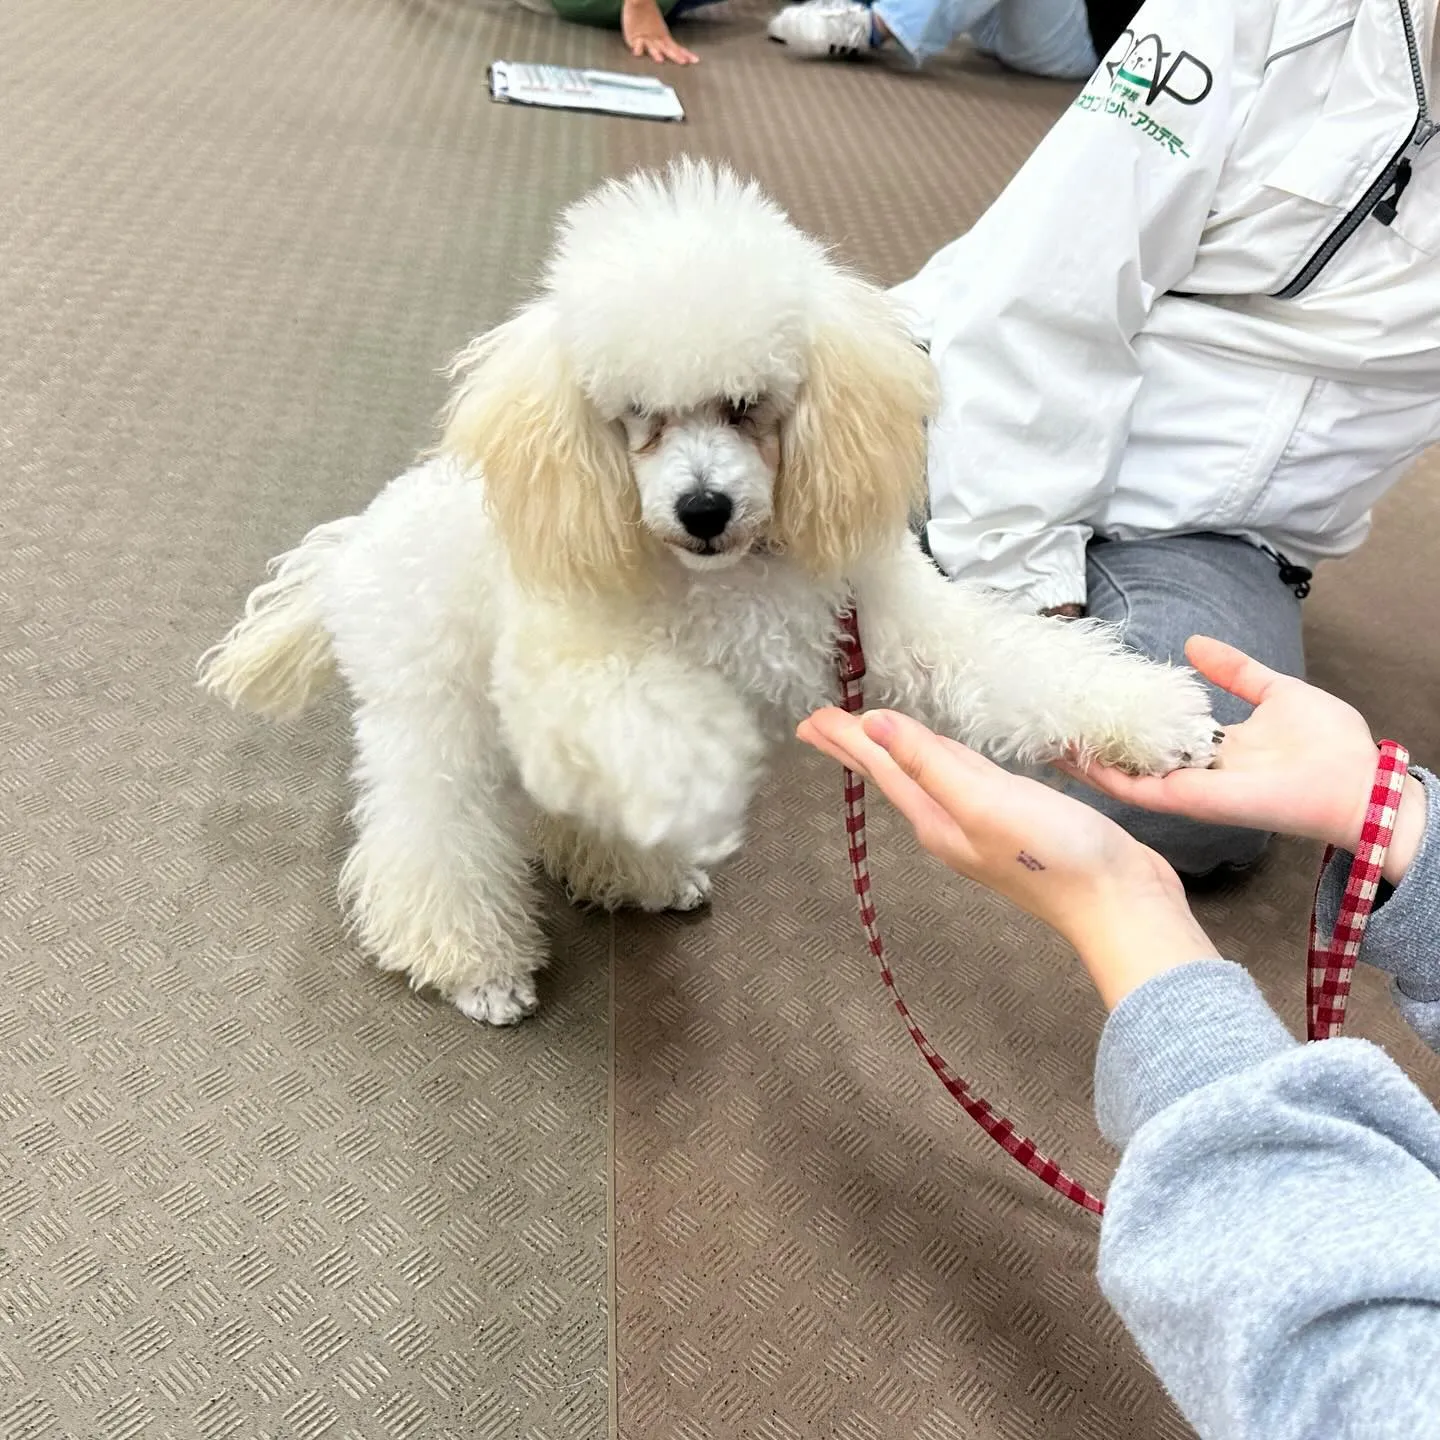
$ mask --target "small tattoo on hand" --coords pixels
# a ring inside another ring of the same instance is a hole
[[[1023,850],[1018,853],[1016,860],[1029,871],[1043,871],[1046,867],[1037,859]]]

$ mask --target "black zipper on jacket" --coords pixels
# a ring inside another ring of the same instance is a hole
[[[1355,205],[1328,236],[1291,281],[1273,294],[1273,298],[1293,299],[1311,285],[1364,220],[1373,214],[1382,224],[1389,225],[1395,218],[1400,199],[1410,179],[1413,159],[1439,128],[1430,119],[1422,66],[1407,0],[1397,0],[1405,35],[1417,105],[1417,118],[1404,143]]]

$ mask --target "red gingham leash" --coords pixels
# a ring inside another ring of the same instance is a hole
[[[887,962],[874,903],[868,864],[865,825],[865,790],[863,780],[847,768],[844,777],[847,838],[853,885],[869,950],[879,965],[881,977],[915,1045],[948,1092],[985,1133],[1017,1161],[1068,1200],[1096,1214],[1103,1213],[1103,1203],[1064,1171],[1029,1139],[1017,1133],[1011,1122],[997,1113],[965,1081],[954,1075],[913,1019]],[[865,663],[855,610],[847,609],[838,616],[839,630],[837,663],[843,708],[850,713],[862,712]]]
[[[1380,757],[1363,826],[1332,937],[1322,944],[1318,923],[1319,886],[1310,922],[1307,980],[1307,1036],[1312,1042],[1337,1036],[1343,1026],[1354,967],[1382,875],[1383,863],[1390,844],[1409,768],[1408,750],[1394,741],[1382,740],[1379,745]],[[1336,851],[1333,846],[1326,849],[1321,871],[1322,879]]]
[[[1311,1041],[1333,1038],[1343,1026],[1353,972],[1382,875],[1408,773],[1409,752],[1395,741],[1381,740],[1375,779],[1332,938],[1321,943],[1318,922],[1319,885],[1310,920],[1307,978],[1307,1034]],[[887,961],[872,892],[866,841],[864,781],[847,768],[844,775],[847,837],[852,880],[869,949],[877,961],[883,981],[915,1045],[949,1093],[996,1143],[1054,1190],[1081,1207],[1101,1215],[1104,1204],[1071,1177],[951,1071],[911,1015]],[[837,663],[843,709],[852,714],[863,711],[864,656],[855,610],[847,609],[839,615]],[[1321,867],[1322,880],[1336,851],[1328,846]]]

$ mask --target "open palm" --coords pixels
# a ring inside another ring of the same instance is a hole
[[[951,869],[1005,897],[1074,941],[1105,893],[1131,904],[1140,896],[1159,896],[1183,904],[1181,883],[1167,864],[1098,812],[1038,782],[1012,774],[953,740],[935,734],[914,720],[882,710],[858,717],[833,708],[813,714],[799,729],[799,738],[868,777],[913,826],[918,842]]]
[[[1199,635],[1187,644],[1187,658],[1209,681],[1257,707],[1246,721],[1226,729],[1216,768],[1179,770],[1162,777],[1133,777],[1105,767],[1060,767],[1118,800],[1162,813],[1179,813],[1202,822],[1248,827],[1310,837],[1352,849],[1359,838],[1377,762],[1377,748],[1365,719],[1352,706],[1304,682],[1272,671],[1233,647]]]

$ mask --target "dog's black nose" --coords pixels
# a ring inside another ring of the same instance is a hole
[[[677,518],[688,534],[701,541],[710,541],[722,534],[733,515],[733,501],[724,494],[702,490],[687,493],[680,498],[676,506]]]

